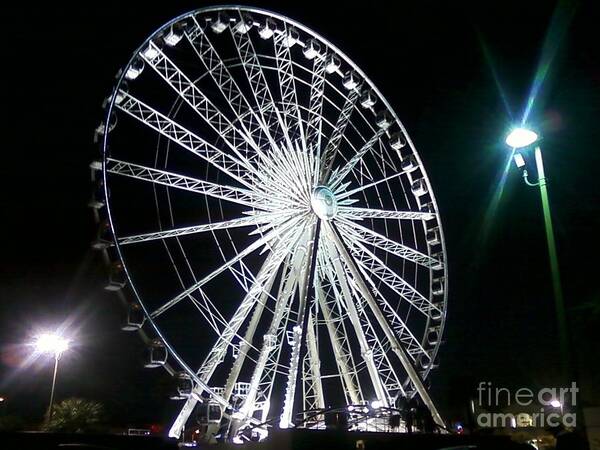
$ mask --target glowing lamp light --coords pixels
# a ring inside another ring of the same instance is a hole
[[[57,334],[48,333],[39,334],[35,339],[34,345],[37,352],[42,353],[50,353],[59,356],[66,351],[69,347],[69,340]]]
[[[562,406],[561,402],[555,399],[551,401],[550,404],[553,408],[560,408]]]
[[[505,141],[507,145],[513,148],[520,148],[528,146],[534,143],[538,139],[538,135],[534,132],[528,129],[524,128],[515,128],[510,132]]]
[[[375,400],[371,402],[371,407],[374,409],[378,409],[382,407],[383,406],[383,402],[379,400]]]

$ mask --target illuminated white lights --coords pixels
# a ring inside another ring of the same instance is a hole
[[[235,33],[236,32],[241,34],[245,34],[252,28],[253,24],[252,20],[248,17],[244,17],[236,23],[236,24],[233,28]]]
[[[259,34],[262,39],[268,39],[272,37],[274,33],[276,26],[275,22],[271,19],[267,18],[262,26],[259,27]]]
[[[378,409],[382,407],[383,407],[383,402],[379,400],[375,400],[371,402],[371,407],[374,409]]]
[[[183,36],[182,32],[181,31],[174,29],[176,28],[171,27],[168,32],[163,38],[164,41],[167,46],[173,47],[177,45],[181,40]]]
[[[358,86],[359,82],[358,76],[355,72],[351,71],[348,71],[344,76],[343,84],[346,89],[350,90],[354,89]]]
[[[538,135],[534,132],[528,129],[524,128],[514,128],[506,138],[505,142],[509,146],[513,148],[520,148],[528,146],[534,143],[538,139]]]
[[[158,56],[159,54],[158,48],[155,45],[151,44],[142,52],[142,54],[146,59],[151,60],[152,60]]]
[[[125,78],[132,80],[136,79],[142,72],[144,68],[144,64],[142,60],[138,58],[128,67],[125,74]]]
[[[221,33],[227,28],[230,21],[229,17],[225,14],[219,13],[216,19],[212,22],[210,26],[213,32],[217,34]]]
[[[291,28],[293,29],[289,29],[284,38],[282,42],[284,46],[288,47],[288,48],[292,47],[297,43],[299,42],[299,35],[298,33],[295,29]]]
[[[304,48],[303,53],[306,58],[310,60],[313,59],[320,54],[321,50],[321,48],[319,44],[316,40],[312,39],[310,39],[307,43],[306,47]]]
[[[561,402],[555,399],[551,401],[550,404],[553,408],[560,408],[562,406]]]
[[[337,71],[341,64],[339,58],[335,55],[330,55],[330,56],[327,61],[325,69],[327,73],[331,74]]]
[[[365,90],[361,96],[361,98],[360,102],[362,107],[365,108],[369,108],[373,107],[376,103],[377,98],[372,90]]]
[[[59,356],[66,351],[69,347],[69,340],[57,334],[49,333],[44,333],[36,336],[34,344],[36,351],[40,353],[50,353]]]

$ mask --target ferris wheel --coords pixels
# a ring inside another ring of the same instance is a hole
[[[134,52],[107,101],[105,121],[97,130],[103,153],[102,161],[93,164],[99,192],[92,204],[102,225],[96,245],[112,264],[109,288],[127,294],[129,309],[125,329],[141,331],[149,346],[148,367],[164,366],[177,380],[181,409],[168,433],[178,438],[189,419],[206,406],[211,430],[239,441],[248,437],[247,429],[264,438],[270,426],[321,428],[327,408],[346,408],[351,428],[378,427],[378,412],[397,409],[402,401],[420,397],[439,425],[444,425],[424,384],[435,364],[446,317],[447,271],[443,234],[434,194],[419,155],[393,109],[365,74],[339,49],[308,28],[282,15],[254,8],[237,6],[205,8],[174,18],[154,33]]]

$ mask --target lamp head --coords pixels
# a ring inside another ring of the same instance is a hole
[[[505,140],[506,144],[513,148],[519,148],[526,147],[532,144],[538,140],[538,135],[533,131],[526,128],[518,127],[520,128],[514,128],[508,135]]]
[[[49,353],[53,354],[57,357],[66,351],[69,347],[69,340],[65,338],[58,334],[52,333],[43,333],[36,336],[34,343],[35,349],[40,353]]]

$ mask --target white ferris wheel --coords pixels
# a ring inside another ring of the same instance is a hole
[[[117,77],[117,83],[106,104],[106,119],[97,131],[104,158],[92,166],[99,191],[92,204],[102,225],[96,245],[111,263],[110,289],[126,292],[130,302],[125,329],[139,330],[149,344],[148,367],[163,366],[176,378],[182,406],[169,434],[178,437],[192,416],[207,406],[209,429],[238,441],[249,437],[248,429],[262,439],[271,426],[321,428],[327,409],[346,408],[350,428],[391,430],[384,417],[402,402],[417,396],[429,409],[438,425],[444,425],[423,383],[435,365],[446,315],[447,269],[442,227],[431,185],[417,151],[393,109],[365,74],[339,49],[308,28],[282,15],[254,8],[235,6],[204,8],[173,19],[147,38]]]

